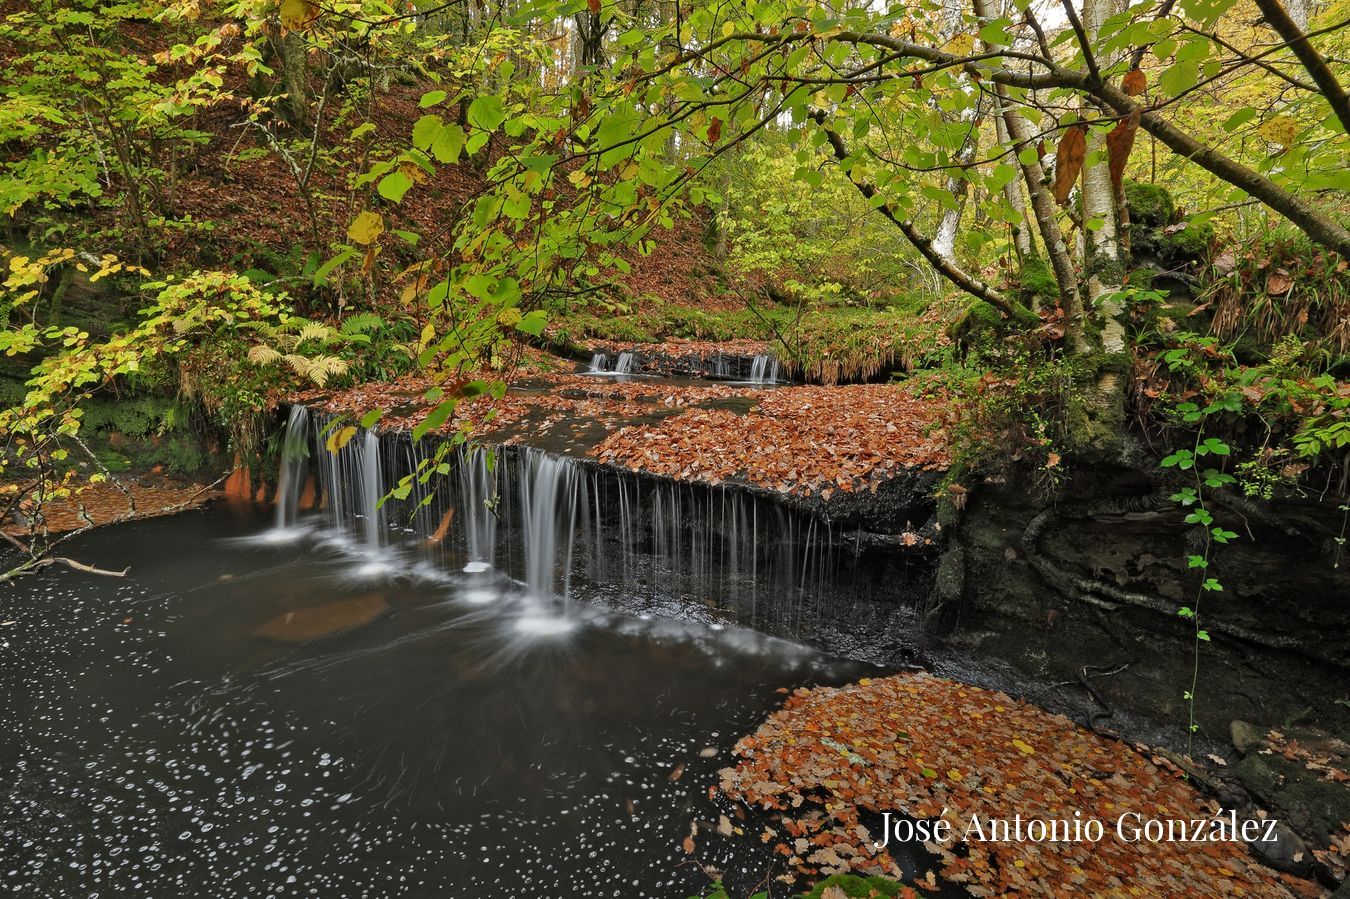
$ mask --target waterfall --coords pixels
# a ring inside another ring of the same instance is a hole
[[[594,353],[590,361],[589,370],[592,373],[602,373],[608,371],[608,356],[604,353]]]
[[[760,354],[753,357],[749,381],[758,384],[768,384],[777,383],[779,379],[779,364],[776,358],[768,354]]]
[[[290,410],[280,454],[280,463],[276,501],[276,527],[280,532],[294,527],[298,520],[299,501],[306,474],[310,437],[308,408],[300,404],[294,404]]]
[[[535,636],[558,634],[576,625],[580,616],[564,614],[569,598],[584,597],[588,605],[608,605],[634,615],[737,622],[781,637],[812,640],[867,612],[868,595],[896,595],[896,567],[858,569],[859,548],[826,520],[732,485],[707,486],[631,473],[521,445],[440,448],[433,442],[370,430],[359,433],[335,453],[322,448],[312,463],[334,532],[357,535],[362,574],[376,576],[423,567],[471,575],[457,581],[460,599],[485,606],[500,604],[518,627]],[[293,450],[306,443],[323,448],[342,421],[294,409],[285,442]],[[280,516],[291,521],[295,483],[303,483],[303,453],[286,451]],[[766,360],[761,374],[772,376],[772,366]]]
[[[380,437],[374,429],[365,430],[361,452],[361,511],[364,521],[364,531],[366,547],[369,551],[376,551],[381,547],[383,526],[383,511],[380,504],[385,494],[382,477]]]
[[[520,490],[526,584],[531,595],[537,598],[559,595],[566,601],[570,583],[570,572],[576,534],[577,517],[585,506],[576,464],[572,460],[528,448],[520,457]],[[562,550],[561,589],[557,589],[560,545]]]
[[[729,379],[731,376],[729,362],[725,354],[719,353],[712,358],[712,369],[711,373],[713,377],[724,379]]]
[[[617,374],[633,374],[634,354],[630,352],[620,353],[615,364],[614,372]]]
[[[459,454],[458,468],[460,499],[459,509],[469,562],[464,570],[472,572],[485,571],[495,563],[497,515],[490,506],[497,494],[495,457],[492,450],[481,447],[467,447]]]

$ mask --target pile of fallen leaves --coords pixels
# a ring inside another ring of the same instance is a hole
[[[598,430],[608,435],[582,450],[599,461],[636,471],[715,485],[732,480],[787,494],[828,499],[838,492],[876,491],[883,482],[908,469],[944,469],[950,464],[950,452],[939,424],[948,412],[942,403],[917,397],[902,385],[800,386],[766,389],[723,383],[688,385],[652,380],[599,378],[582,374],[546,373],[519,379],[500,401],[486,396],[461,404],[438,431],[445,434],[469,426],[478,440],[526,444],[551,436],[568,436],[575,430]],[[407,377],[393,384],[366,384],[341,393],[311,391],[291,398],[321,410],[359,418],[371,409],[382,408],[381,429],[410,429],[423,419],[433,405],[421,397],[434,384],[427,378]]]
[[[220,494],[208,485],[196,484],[181,485],[168,482],[143,483],[132,481],[117,483],[105,482],[85,486],[78,494],[69,499],[47,502],[42,509],[42,517],[47,533],[59,533],[134,519],[141,519],[174,513],[202,505]],[[6,522],[5,532],[22,537],[29,528],[16,522]],[[25,502],[19,507],[22,515],[32,511],[33,503]]]
[[[827,501],[835,492],[875,491],[882,482],[908,468],[939,469],[951,464],[948,448],[938,426],[940,410],[935,403],[915,397],[902,387],[887,385],[860,385],[832,388],[804,386],[762,392],[755,407],[745,414],[719,408],[690,410],[655,424],[620,428],[591,452],[602,461],[639,471],[714,484],[733,479],[794,495],[818,495]]]
[[[1115,823],[1122,814],[1135,811],[1145,819],[1206,819],[1221,812],[1172,770],[1157,764],[1131,746],[1086,732],[1065,719],[997,693],[920,673],[863,681],[849,687],[800,689],[757,732],[736,744],[739,764],[722,772],[721,791],[727,796],[773,812],[775,821],[763,834],[801,875],[820,876],[843,872],[898,877],[902,873],[887,853],[872,846],[883,835],[869,833],[858,814],[890,812],[950,822],[957,839],[924,845],[941,863],[941,876],[977,896],[1054,895],[1174,897],[1289,896],[1281,880],[1302,892],[1312,886],[1262,868],[1239,842],[1127,842],[1116,838]],[[1103,821],[1106,836],[1099,842],[958,842],[973,818],[1074,820],[1075,812]]]

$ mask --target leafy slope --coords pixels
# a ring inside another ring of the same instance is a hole
[[[1275,897],[1291,895],[1279,876],[1257,864],[1240,842],[1125,842],[1115,838],[1115,822],[1124,813],[1137,812],[1144,818],[1207,819],[1220,811],[1177,775],[1124,744],[1083,731],[1067,720],[1001,694],[924,674],[905,674],[842,687],[797,690],[755,733],[736,744],[739,764],[722,772],[721,791],[729,797],[773,812],[777,820],[765,835],[800,873],[811,876],[847,872],[898,877],[901,873],[888,854],[876,852],[858,812],[903,812],[920,819],[942,817],[959,837],[973,819],[1034,819],[1101,819],[1107,832],[1100,842],[985,842],[926,844],[942,862],[942,878],[962,884],[974,896],[1221,897]],[[1290,880],[1301,894],[1316,886]]]

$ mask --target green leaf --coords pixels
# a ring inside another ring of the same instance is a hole
[[[1163,72],[1158,82],[1160,88],[1167,96],[1175,96],[1195,86],[1199,77],[1199,67],[1196,61],[1187,59],[1178,61]]]
[[[471,103],[467,112],[467,117],[470,124],[485,131],[491,132],[496,130],[506,118],[501,98],[494,95],[484,95],[478,97]]]
[[[420,422],[412,429],[412,436],[413,440],[419,440],[428,433],[438,428],[446,422],[455,409],[458,401],[457,397],[452,397],[441,402]]]
[[[447,96],[447,92],[443,90],[435,90],[424,93],[419,102],[420,108],[427,108],[443,103]]]
[[[428,114],[419,118],[414,124],[412,130],[412,137],[413,145],[419,150],[428,151],[442,127],[443,123],[441,116],[434,114]]]
[[[547,314],[542,310],[533,310],[525,315],[515,326],[516,330],[537,337],[541,335],[547,323]]]
[[[400,202],[406,193],[413,185],[413,180],[400,170],[395,170],[380,180],[377,189],[379,194],[386,199],[395,202]]]
[[[465,143],[465,134],[462,128],[457,124],[451,124],[440,128],[434,137],[429,150],[437,160],[444,164],[452,164],[458,161],[460,153]]]

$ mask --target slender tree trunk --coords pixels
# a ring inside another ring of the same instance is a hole
[[[1118,293],[1123,281],[1123,257],[1120,244],[1120,232],[1115,193],[1111,178],[1105,144],[1105,136],[1101,129],[1089,129],[1087,142],[1086,159],[1082,172],[1082,206],[1084,245],[1083,270],[1085,274],[1087,300],[1102,316],[1101,348],[1111,354],[1123,352],[1125,347],[1121,302],[1111,295]],[[1119,0],[1083,0],[1083,24],[1090,42],[1094,43],[1100,29],[1109,17],[1119,11]],[[1098,57],[1098,69],[1107,69],[1114,60]],[[1085,102],[1083,108],[1084,117],[1093,115],[1094,110]]]
[[[1030,123],[1017,111],[1005,85],[996,83],[994,87],[998,104],[996,115],[1013,144],[1039,233],[1058,287],[1060,305],[1066,317],[1066,338],[1072,347],[1079,348],[1083,342],[1083,310],[1078,277],[1060,227],[1056,207],[1047,185],[1045,173],[1037,157],[1028,162],[1022,160],[1021,152],[1033,146],[1033,133]],[[982,20],[992,20],[999,14],[993,0],[973,0],[975,13]],[[986,48],[993,50],[999,48],[982,41]]]
[[[953,162],[960,167],[957,174],[946,179],[945,189],[952,197],[955,205],[944,209],[933,239],[933,250],[946,259],[955,260],[955,243],[971,186],[964,176],[965,169],[974,162],[979,146],[979,129],[976,123],[981,117],[983,100],[962,113],[962,119],[968,126],[967,136]]]
[[[574,56],[577,74],[592,67],[597,67],[604,64],[603,38],[608,26],[603,22],[599,13],[587,10],[574,16],[576,45]]]
[[[303,34],[296,31],[290,31],[277,43],[282,64],[282,78],[287,94],[287,101],[283,111],[285,119],[293,128],[301,129],[307,126],[309,100],[307,47]]]
[[[1036,253],[1031,230],[1031,222],[1028,211],[1024,189],[1021,179],[1014,178],[1004,186],[1003,191],[1006,202],[1021,218],[1021,223],[1015,226],[1012,233],[1014,248],[1020,264]],[[1006,145],[1011,142],[1003,115],[996,111],[994,118],[996,138],[1000,145]]]

